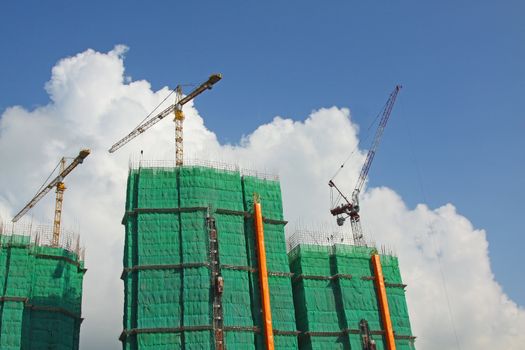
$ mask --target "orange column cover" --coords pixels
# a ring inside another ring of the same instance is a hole
[[[264,234],[261,204],[254,197],[254,219],[257,243],[259,272],[260,285],[260,289],[262,301],[262,309],[264,321],[264,332],[266,347],[267,350],[274,350],[274,342],[272,320],[269,289],[267,268],[264,238]]]
[[[371,258],[373,264],[375,279],[375,283],[378,296],[381,316],[383,325],[385,332],[386,338],[387,350],[395,350],[396,348],[393,330],[390,315],[384,280],[380,258],[379,254],[373,254]]]

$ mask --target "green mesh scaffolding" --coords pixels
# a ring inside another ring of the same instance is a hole
[[[289,253],[290,267],[295,276],[293,284],[294,300],[298,330],[302,332],[300,338],[299,349],[363,349],[358,323],[363,319],[367,320],[378,350],[386,349],[384,340],[370,257],[374,248],[337,244],[333,246],[299,245]],[[411,331],[405,297],[405,287],[402,283],[397,258],[382,254],[381,259],[385,281],[390,312],[395,336],[396,348],[400,350],[414,349],[414,338]]]
[[[0,350],[39,349],[68,350],[79,348],[79,337],[81,317],[82,282],[85,271],[83,263],[76,254],[64,249],[38,245],[31,243],[29,236],[21,235],[0,235]]]
[[[380,350],[385,348],[370,261],[371,248],[342,245],[326,246],[300,245],[287,255],[280,184],[275,180],[243,175],[239,171],[225,170],[200,166],[187,166],[168,168],[142,167],[129,170],[126,209],[123,221],[125,227],[124,270],[122,274],[125,291],[123,330],[120,338],[124,350],[183,349],[215,349],[221,346],[226,349],[265,350],[255,231],[253,219],[253,200],[255,192],[260,197],[262,209],[275,349],[362,349],[359,325],[360,319],[366,319]],[[414,349],[404,290],[396,257],[381,256],[397,349]],[[219,292],[219,278],[224,282]]]
[[[266,251],[276,349],[298,349],[291,279],[286,250],[280,186],[278,181],[251,176],[242,176],[240,172],[199,166],[168,168],[143,167],[129,170],[126,207],[123,223],[125,227],[124,270],[122,274],[125,291],[123,330],[120,338],[124,349],[214,349],[222,337],[225,349],[264,349],[262,331],[261,302],[257,272],[258,268],[253,216],[253,193],[259,194],[263,209]],[[217,293],[216,272],[224,281],[222,293]],[[212,230],[216,232],[217,240],[213,238]],[[220,328],[222,335],[216,333]],[[220,303],[220,308],[213,307]]]

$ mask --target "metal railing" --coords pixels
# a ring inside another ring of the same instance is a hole
[[[280,176],[267,170],[263,171],[254,169],[248,169],[232,163],[218,161],[197,159],[185,159],[183,167],[202,167],[214,169],[216,170],[229,172],[238,173],[242,176],[250,176],[266,180],[278,181]],[[154,160],[134,159],[130,159],[129,164],[129,170],[137,170],[140,168],[149,168],[168,169],[176,167],[176,160]]]
[[[53,227],[46,225],[37,225],[23,221],[18,223],[6,222],[0,222],[0,245],[18,245],[37,246],[39,247],[46,246],[53,247]],[[72,230],[62,229],[58,243],[56,246],[77,255],[80,261],[84,261],[85,255],[85,248],[80,246],[80,238],[78,234]]]

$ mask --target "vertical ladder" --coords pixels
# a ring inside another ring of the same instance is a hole
[[[213,297],[213,327],[215,342],[215,350],[222,350],[226,349],[224,341],[224,324],[222,302],[222,294],[224,286],[224,281],[221,274],[220,263],[218,237],[215,220],[212,216],[208,215],[207,220],[207,225],[209,236],[209,249],[211,268],[211,285]]]

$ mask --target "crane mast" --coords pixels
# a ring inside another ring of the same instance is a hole
[[[352,193],[351,201],[342,193],[332,180],[329,181],[329,186],[337,191],[346,202],[330,210],[331,214],[337,217],[337,222],[339,226],[343,225],[346,218],[350,218],[352,232],[355,245],[366,245],[360,221],[359,195],[363,187],[372,163],[378,148],[391,113],[398,94],[401,88],[401,85],[397,85],[391,93],[387,101],[381,114],[381,118],[372,143],[371,147],[368,152],[357,182]]]
[[[59,181],[56,185],[56,190],[55,211],[53,227],[53,237],[52,246],[58,246],[59,238],[60,234],[61,218],[62,211],[63,195],[66,187],[63,181]],[[65,170],[66,159],[63,157],[60,162],[60,174]]]
[[[184,114],[182,110],[182,106],[178,102],[175,106],[174,118],[175,126],[175,134],[176,156],[176,166],[183,166],[183,122],[185,118]],[[182,89],[180,85],[176,89],[176,98],[179,102],[182,98]]]
[[[177,86],[175,90],[176,94],[176,102],[165,109],[160,113],[144,122],[140,124],[127,135],[116,143],[109,149],[109,154],[114,152],[145,131],[170,114],[174,112],[175,132],[176,154],[176,165],[179,166],[183,165],[183,122],[185,118],[182,108],[185,104],[193,99],[204,91],[212,88],[215,83],[222,79],[222,74],[212,74],[208,80],[184,97],[182,95],[182,89],[180,85]]]
[[[56,188],[55,214],[54,217],[53,231],[52,246],[58,246],[59,243],[60,233],[63,196],[66,187],[63,181],[68,174],[80,164],[82,164],[84,160],[90,153],[90,149],[82,149],[77,156],[66,168],[66,159],[62,158],[60,161],[60,172],[58,176],[51,181],[29,201],[29,202],[12,220],[12,222],[16,222],[41,200],[52,188]]]

